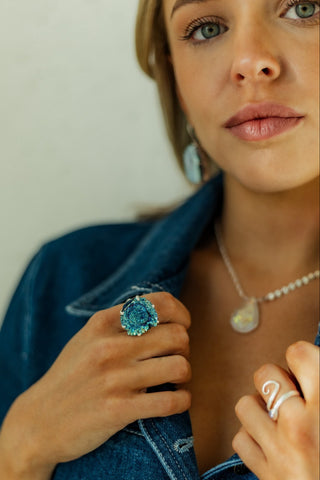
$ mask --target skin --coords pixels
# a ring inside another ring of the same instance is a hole
[[[298,342],[287,349],[286,356],[288,367],[300,387],[303,397],[293,397],[282,404],[277,423],[274,422],[269,418],[263,404],[268,401],[268,395],[249,395],[241,398],[236,406],[236,413],[243,426],[233,440],[233,446],[235,450],[259,479],[278,479],[289,480],[293,478],[308,479],[319,479],[319,352],[319,348],[306,342]],[[270,364],[262,367],[255,373],[254,380],[257,391],[262,393],[262,385],[271,378],[279,382],[281,386],[277,399],[285,392],[296,391],[296,385],[286,371],[274,365]]]
[[[296,278],[306,271],[315,269],[319,256],[318,127],[319,105],[317,57],[319,34],[317,25],[305,27],[299,22],[282,18],[284,2],[277,0],[215,0],[182,6],[171,16],[174,0],[164,0],[165,14],[178,93],[181,103],[203,146],[226,172],[225,203],[222,218],[222,233],[237,271],[243,271],[250,291],[263,271],[264,282],[275,278],[273,265],[277,265],[278,277]],[[190,381],[189,340],[190,314],[183,304],[165,292],[146,296],[155,304],[161,325],[139,338],[128,337],[120,328],[119,318],[121,305],[97,313],[67,344],[49,371],[41,379],[14,402],[3,424],[0,435],[0,476],[9,480],[49,480],[56,464],[77,458],[96,448],[122,428],[136,419],[169,415],[190,409],[191,397],[186,385]],[[316,381],[319,350],[311,344],[303,342],[292,347],[287,353],[287,362],[305,398],[291,398],[281,407],[279,421],[274,424],[265,411],[265,399],[260,395],[246,395],[235,408],[243,427],[232,443],[235,449],[261,480],[316,480],[319,441],[315,428],[319,407]],[[266,100],[280,102],[304,112],[306,118],[299,128],[273,139],[253,144],[232,137],[221,125],[247,103]],[[187,23],[196,18],[215,14],[225,19],[229,33],[205,46],[195,46],[179,40]],[[254,380],[258,393],[267,378],[279,379],[284,392],[296,387],[287,371],[271,363],[258,370]],[[166,382],[177,383],[178,391],[147,394],[146,388]]]
[[[140,418],[160,417],[182,412],[190,408],[190,393],[182,386],[190,380],[191,373],[189,361],[189,338],[186,332],[190,325],[190,316],[185,307],[168,293],[145,295],[154,304],[158,314],[160,325],[140,337],[131,337],[121,328],[120,317],[121,305],[96,313],[88,322],[68,343],[50,369],[42,378],[15,401],[6,417],[2,426],[0,438],[0,477],[9,480],[49,480],[55,467],[59,463],[74,460],[95,449],[128,424]],[[167,382],[177,383],[177,390],[172,392],[146,393],[146,388]]]
[[[315,16],[313,22],[307,24],[296,15],[291,18],[296,9],[279,0],[213,0],[186,3],[172,12],[176,2],[172,0],[164,0],[163,4],[170,47],[170,56],[174,70],[180,103],[202,146],[225,172],[225,200],[221,218],[223,236],[235,270],[240,273],[248,292],[259,290],[259,277],[274,284],[274,269],[276,264],[278,278],[298,278],[303,272],[316,270],[319,260],[319,12]],[[264,365],[255,373],[254,382],[258,394],[241,398],[236,407],[236,413],[243,426],[233,441],[233,448],[261,480],[317,479],[319,475],[319,435],[315,426],[319,424],[319,349],[310,343],[302,342],[289,347],[286,355],[288,371],[274,364]],[[305,116],[303,122],[293,129],[264,141],[250,142],[235,137],[222,125],[245,105],[270,101],[293,108]],[[282,405],[279,421],[275,423],[268,417],[261,388],[266,380],[279,378],[282,388],[280,394],[296,388],[290,369],[305,398],[291,398]],[[191,22],[199,18],[212,24],[217,19],[211,17],[219,17],[224,27],[220,34],[208,40],[201,36],[200,28],[187,40],[181,40]]]
[[[281,270],[288,269],[288,258],[283,259],[282,250],[277,251],[265,240],[276,234],[276,242],[288,250],[297,270],[306,269],[306,259],[313,269],[318,258],[318,230],[319,194],[318,182],[319,172],[319,21],[311,26],[302,26],[301,22],[278,17],[285,11],[284,3],[277,0],[237,1],[225,1],[213,0],[200,4],[189,4],[178,9],[170,20],[171,11],[175,1],[165,0],[164,4],[173,65],[181,104],[203,147],[226,173],[226,203],[223,215],[223,234],[229,251],[237,258],[248,252],[256,252],[251,264],[266,267],[270,262],[281,266]],[[306,115],[305,120],[295,129],[269,140],[260,142],[245,142],[231,135],[222,125],[246,104],[272,101],[289,106]],[[196,45],[179,39],[189,23],[196,18],[207,17],[218,16],[226,20],[229,30],[224,34],[206,43]],[[292,220],[294,211],[296,216],[302,211],[299,230]],[[257,225],[255,236],[251,235],[252,225]],[[270,69],[267,75],[262,72],[261,67]],[[310,246],[315,254],[310,259]],[[194,78],[198,81],[195,89]]]

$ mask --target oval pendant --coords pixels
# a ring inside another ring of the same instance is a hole
[[[232,328],[236,331],[240,333],[248,333],[254,330],[258,327],[259,323],[259,311],[257,302],[255,298],[249,298],[242,307],[234,312],[231,317],[231,322]]]

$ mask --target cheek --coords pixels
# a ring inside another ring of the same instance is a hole
[[[200,116],[203,120],[212,110],[212,106],[217,104],[217,100],[224,85],[226,85],[226,77],[223,66],[220,62],[219,68],[216,68],[214,59],[202,61],[197,57],[197,61],[187,61],[181,56],[177,55],[177,59],[174,61],[175,69],[175,76],[180,96],[181,103],[185,113],[191,123],[198,123]]]
[[[295,74],[295,77],[301,91],[297,100],[305,100],[300,96],[304,94],[308,97],[313,98],[314,101],[319,98],[319,46],[318,42],[307,42],[305,43],[301,42],[295,45],[291,55],[290,62],[291,67]]]

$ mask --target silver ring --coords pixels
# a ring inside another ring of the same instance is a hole
[[[263,384],[262,388],[262,392],[264,395],[268,395],[271,393],[270,397],[268,400],[266,407],[268,411],[269,416],[273,421],[277,421],[279,413],[279,409],[282,404],[288,399],[292,397],[301,396],[297,390],[292,390],[284,394],[275,402],[276,397],[280,389],[280,383],[273,380],[269,380]],[[272,385],[274,387],[272,391],[268,387]]]
[[[280,383],[273,380],[269,380],[264,383],[262,387],[262,392],[264,395],[268,395],[271,393],[269,400],[268,398],[267,406],[267,410],[270,411],[272,407],[273,401],[274,403],[275,398],[278,393],[280,389]],[[272,392],[270,392],[270,388],[266,388],[269,386],[271,386],[271,384],[274,388]]]
[[[277,401],[274,406],[269,412],[269,416],[272,420],[277,421],[279,413],[279,409],[282,404],[288,399],[292,397],[295,397],[300,396],[299,392],[296,390],[292,390],[282,395]]]

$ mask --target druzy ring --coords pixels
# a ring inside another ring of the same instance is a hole
[[[150,301],[143,297],[137,296],[131,298],[125,302],[120,312],[120,319],[122,328],[126,330],[128,335],[133,336],[140,336],[148,331],[152,327],[157,326],[159,322],[157,313],[154,306]]]

